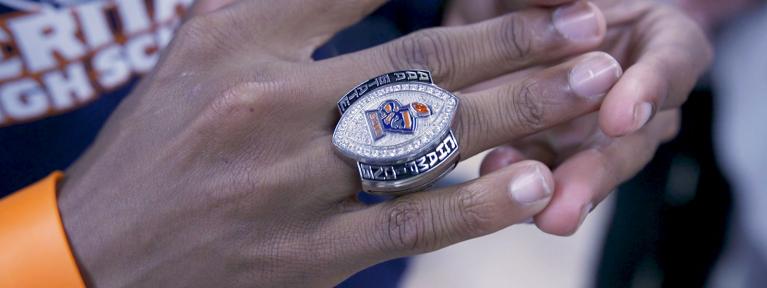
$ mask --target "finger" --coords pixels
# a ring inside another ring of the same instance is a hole
[[[498,146],[539,131],[555,126],[596,110],[603,96],[621,75],[620,65],[608,54],[601,52],[592,52],[553,67],[535,72],[524,78],[513,80],[505,85],[486,90],[458,95],[461,99],[453,129],[459,140],[461,157],[467,158],[482,151]]]
[[[526,155],[510,145],[505,145],[495,149],[486,155],[480,165],[480,175],[483,176],[500,170],[510,165],[527,159]]]
[[[622,71],[617,61],[604,52],[594,52],[586,54],[564,63],[535,73],[528,77],[492,89],[459,95],[461,100],[454,128],[461,144],[461,154],[466,157],[548,128],[597,110],[604,95],[620,77]]]
[[[653,157],[660,142],[670,134],[669,127],[678,127],[678,110],[661,112],[647,127],[635,133],[619,138],[612,139],[606,138],[602,140],[604,143],[593,148],[577,153],[554,170],[554,179],[557,184],[554,195],[550,204],[544,211],[535,217],[535,221],[539,228],[548,233],[559,235],[572,235],[582,223],[592,208],[602,200],[619,185],[630,178],[642,169]]]
[[[626,135],[643,127],[658,110],[676,108],[683,104],[698,79],[705,71],[712,59],[712,53],[707,38],[697,25],[677,12],[668,8],[666,9],[655,9],[650,16],[646,16],[644,22],[636,25],[644,25],[651,28],[641,30],[637,40],[640,49],[634,65],[627,69],[626,73],[610,92],[603,103],[600,113],[600,126],[607,135],[614,136]]]
[[[329,82],[324,79],[315,86],[328,88],[327,95],[341,95],[361,81],[392,71],[417,68],[431,71],[436,84],[451,91],[519,69],[556,60],[595,48],[601,43],[606,29],[603,15],[596,6],[584,2],[555,9],[531,9],[506,15],[498,18],[467,26],[434,28],[420,31],[381,46],[339,57],[322,60],[316,68],[325,71],[338,71],[347,73],[331,73]],[[327,100],[335,102],[338,98]]]
[[[365,258],[377,261],[432,251],[456,243],[491,233],[529,218],[536,214],[547,205],[554,186],[549,169],[540,163],[531,161],[525,161],[467,183],[434,191],[412,194],[359,211],[340,215],[336,225],[331,231],[345,230],[344,241],[353,243],[345,246],[347,251],[354,254],[355,258]]]

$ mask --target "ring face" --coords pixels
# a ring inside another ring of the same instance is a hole
[[[337,125],[333,137],[333,143],[340,153],[357,161],[358,166],[364,189],[369,192],[377,193],[402,193],[423,188],[435,181],[451,169],[457,161],[458,151],[458,143],[450,128],[459,104],[458,98],[449,92],[434,85],[429,72],[420,70],[407,70],[385,74],[365,82],[354,88],[337,103],[342,116]]]

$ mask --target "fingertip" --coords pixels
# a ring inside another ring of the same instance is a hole
[[[519,162],[525,160],[525,156],[520,152],[516,149],[508,145],[504,145],[497,148],[493,150],[485,156],[480,166],[480,175],[485,175],[497,171],[514,163]]]
[[[633,108],[633,113],[632,126],[630,130],[636,131],[644,127],[649,121],[653,115],[655,110],[653,103],[647,102],[641,102],[635,104]]]
[[[652,119],[640,132],[648,134],[649,139],[653,139],[659,143],[664,143],[673,140],[679,133],[681,126],[681,112],[679,108],[675,109],[667,110],[657,112]]]
[[[598,35],[599,43],[600,43],[604,40],[607,30],[607,23],[606,18],[601,9],[595,4],[589,1],[586,1],[587,5],[589,5],[590,9],[592,9],[597,16]]]
[[[620,137],[634,132],[631,126],[633,112],[624,108],[623,105],[608,105],[604,102],[601,109],[600,107],[598,123],[600,128],[604,134],[610,137]],[[619,106],[617,107],[608,107],[610,106]]]
[[[591,173],[584,171],[583,167],[593,167],[584,162],[568,162],[558,167],[554,175],[557,186],[554,196],[550,204],[540,213],[535,218],[536,225],[543,231],[550,234],[561,236],[569,236],[575,233],[579,228],[592,208],[599,195],[598,190],[593,182],[594,179],[586,177]]]
[[[512,200],[523,207],[535,207],[530,212],[535,214],[542,210],[550,201],[554,192],[554,181],[551,171],[542,163],[537,161],[527,160],[518,163],[512,166],[512,176],[509,182],[509,192]]]
[[[619,137],[631,134],[643,128],[653,117],[659,107],[658,103],[662,103],[665,98],[665,85],[663,80],[658,78],[650,67],[644,67],[644,65],[634,65],[624,74],[610,91],[602,104],[599,113],[599,125],[603,132],[609,137]]]
[[[579,61],[570,71],[568,78],[570,86],[574,93],[582,98],[593,102],[597,102],[603,99],[614,85],[618,82],[623,72],[621,65],[614,57],[604,52],[592,52],[583,55],[577,60]]]
[[[645,127],[655,114],[655,108],[654,103],[644,102],[638,103],[626,103],[623,107],[610,109],[604,108],[600,110],[599,122],[600,128],[604,134],[610,137],[622,137],[636,132]]]
[[[669,124],[661,126],[660,138],[662,142],[670,141],[675,138],[678,134],[681,128],[681,113],[678,108],[677,110],[666,111],[658,113],[657,118],[665,118],[659,122],[665,123]]]
[[[517,163],[513,166],[520,167],[524,167],[529,170],[539,174],[545,180],[552,193],[554,186],[554,178],[552,170],[545,164],[537,160],[522,160]]]
[[[564,37],[577,43],[598,45],[603,41],[606,33],[606,20],[601,10],[595,5],[587,1],[575,1],[575,2],[559,6],[554,10],[552,19],[555,29]]]
[[[593,205],[589,203],[580,205],[571,205],[554,209],[550,206],[556,204],[552,203],[548,208],[534,218],[536,226],[542,231],[549,234],[560,236],[571,236],[576,233],[585,220],[587,216],[593,207]]]

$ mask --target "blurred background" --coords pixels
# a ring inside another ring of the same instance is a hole
[[[398,265],[378,265],[360,273],[381,278],[380,287],[391,287],[393,281],[407,287],[767,287],[767,162],[767,23],[767,2],[747,0],[678,0],[667,1],[688,13],[708,32],[715,45],[717,57],[709,75],[701,81],[683,108],[682,128],[678,138],[660,147],[654,160],[633,179],[623,185],[593,211],[579,231],[571,237],[561,237],[544,234],[533,225],[518,225],[488,236],[415,258],[393,260]],[[355,51],[386,42],[415,30],[440,25],[448,3],[444,1],[392,1],[358,24],[341,33],[314,55],[320,59]],[[442,184],[461,182],[477,177],[482,154],[463,162]],[[339,286],[358,287],[355,276]],[[386,278],[405,270],[405,278]]]

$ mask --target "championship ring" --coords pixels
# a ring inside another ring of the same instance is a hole
[[[401,194],[423,190],[448,173],[455,167],[459,159],[459,143],[450,128],[460,102],[456,96],[434,84],[430,72],[422,70],[404,70],[378,76],[359,85],[343,96],[337,103],[341,116],[333,134],[332,142],[340,153],[356,161],[364,192],[376,194]]]

